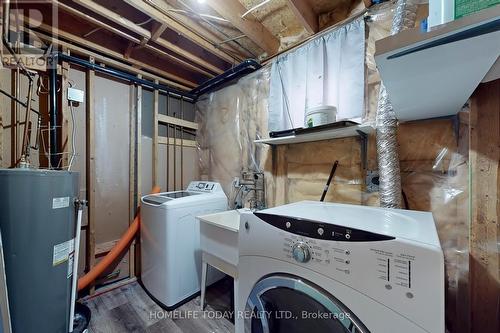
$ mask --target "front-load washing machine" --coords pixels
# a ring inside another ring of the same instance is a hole
[[[200,228],[196,216],[219,212],[227,210],[228,205],[226,196],[218,183],[202,181],[192,181],[185,191],[168,192],[143,196],[141,200],[141,265],[142,269],[141,278],[142,284],[149,295],[158,303],[167,310],[175,308],[192,297],[200,291],[201,273]],[[210,270],[207,278],[208,284],[213,283],[224,276],[216,270]]]
[[[392,332],[417,333],[444,333],[444,260],[433,218],[431,213],[350,205],[305,201],[251,213],[243,213],[240,221],[238,277],[236,281],[236,332],[270,333],[337,332],[387,333]]]

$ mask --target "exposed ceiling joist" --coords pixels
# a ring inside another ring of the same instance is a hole
[[[42,24],[30,22],[27,17],[21,17],[28,26],[37,26],[41,30],[51,34],[55,33],[58,36],[65,38],[81,45],[85,46],[102,53],[119,59],[123,59],[123,54],[112,50],[90,41],[89,40],[55,28],[43,23]],[[191,81],[177,75],[166,72],[155,67],[134,59],[131,58],[123,60],[138,68],[143,68],[155,72],[164,76],[164,77],[188,87],[195,87],[199,85],[195,82]],[[51,39],[51,42],[58,45],[64,45],[56,39]]]
[[[187,6],[182,2],[175,0],[166,1],[158,0],[150,0],[151,4],[154,6],[160,5],[162,10],[167,15],[198,35],[204,37],[219,48],[221,42],[231,37],[225,33],[212,27],[208,27],[205,25],[210,24],[208,20],[200,16],[200,13],[195,13]],[[236,42],[231,44],[232,45],[227,44],[222,48],[231,54],[240,61],[244,60],[246,58],[251,58],[255,56],[250,50],[246,49]],[[175,4],[186,9],[180,9],[172,6]],[[206,24],[202,24],[204,20]]]
[[[123,27],[132,31],[149,40],[151,39],[152,35],[150,31],[123,17],[111,10],[93,1],[87,0],[73,0],[73,1],[97,14],[102,16]],[[177,54],[182,56],[196,64],[214,73],[219,74],[223,73],[223,70],[215,66],[198,56],[190,53],[176,45],[162,38],[157,38],[156,43]]]
[[[196,66],[155,47],[147,44],[149,37],[143,37],[140,39],[134,37],[101,21],[82,12],[57,1],[53,3],[58,6],[58,8],[68,13],[72,14],[98,26],[99,27],[114,33],[130,41],[124,53],[124,57],[128,59],[133,51],[139,48],[143,47],[150,51],[151,51],[163,58],[167,59],[181,66],[209,77],[215,76],[200,67]],[[144,34],[147,34],[147,30],[144,28]],[[152,31],[150,35],[154,35]],[[150,40],[154,40],[152,36]]]
[[[154,6],[160,6],[162,4],[158,1],[148,1],[148,3],[141,0],[123,0],[127,3],[143,13],[151,17],[161,23],[167,25],[171,29],[205,49],[216,56],[230,63],[234,62],[234,57],[225,53],[220,49],[216,48],[213,44],[185,27],[184,26],[163,13]],[[154,3],[153,7],[150,3]]]
[[[280,44],[279,40],[261,23],[248,17],[242,20],[241,16],[248,10],[237,0],[227,0],[223,1],[208,1],[207,4],[215,10],[220,15],[231,22],[234,26],[242,32],[255,43],[270,55],[274,54],[278,51]]]
[[[134,43],[140,43],[139,39],[130,35],[123,31],[114,27],[112,27],[89,15],[86,14],[72,7],[58,1],[53,0],[52,4],[56,6],[60,9],[66,12],[79,17],[91,23],[96,25],[101,28],[108,30],[119,36],[120,36]]]
[[[143,37],[147,37],[149,39],[151,36],[150,32],[146,29],[136,24],[128,19],[105,7],[93,1],[85,0],[74,0],[72,1],[102,16],[123,27],[125,27],[129,30]]]
[[[307,31],[312,34],[319,32],[319,26],[318,17],[311,6],[307,0],[287,0],[288,5],[296,17]]]

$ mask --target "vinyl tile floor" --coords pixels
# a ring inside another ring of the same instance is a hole
[[[91,321],[89,327],[89,333],[122,333],[126,332],[167,333],[217,333],[234,332],[234,327],[231,316],[231,290],[233,283],[231,279],[226,278],[207,288],[205,311],[200,311],[200,296],[195,298],[172,311],[165,311],[149,297],[138,282],[133,282],[89,299],[84,302],[91,310]]]

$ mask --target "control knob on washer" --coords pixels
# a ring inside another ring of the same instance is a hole
[[[292,254],[294,259],[299,262],[304,263],[308,262],[311,258],[310,250],[308,246],[303,242],[299,242],[295,244],[294,245],[292,249]]]

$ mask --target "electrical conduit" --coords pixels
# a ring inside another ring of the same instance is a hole
[[[81,277],[78,281],[78,291],[79,291],[85,288],[92,282],[96,279],[115,261],[124,250],[130,246],[132,240],[138,232],[140,225],[140,206],[133,222],[126,231],[118,242],[104,258],[85,275]],[[152,194],[160,192],[160,187],[156,186],[152,189]]]

